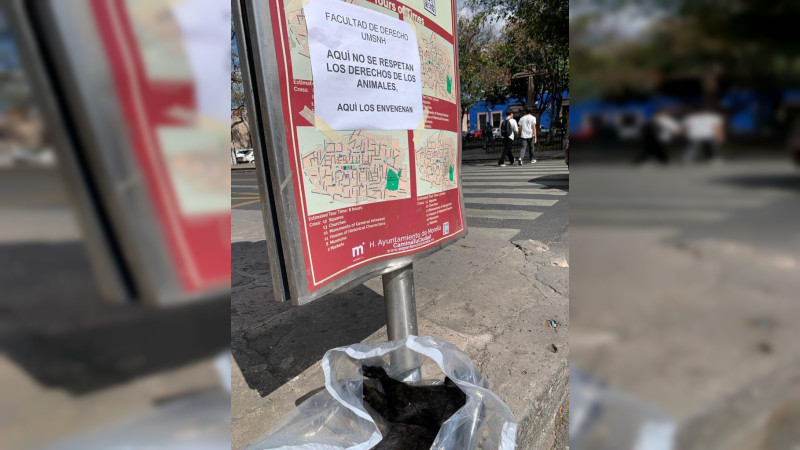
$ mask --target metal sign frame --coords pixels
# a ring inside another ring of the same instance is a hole
[[[281,78],[287,75],[279,72],[276,49],[273,41],[272,12],[266,0],[233,0],[232,10],[243,77],[256,160],[256,175],[259,185],[269,258],[276,300],[283,301],[290,300],[296,305],[304,304],[331,293],[348,289],[376,276],[386,274],[409,265],[438,251],[466,236],[467,231],[460,171],[458,183],[458,199],[464,232],[426,249],[364,265],[344,274],[313,292],[309,290],[297,211],[293,178],[289,158],[281,92]],[[455,77],[456,93],[460,92],[458,76],[457,33],[453,28]],[[461,168],[462,142],[459,132],[456,163]],[[456,95],[455,106],[460,111],[460,98]],[[456,4],[452,0],[454,16]]]
[[[176,305],[194,301],[220,298],[230,295],[228,286],[191,294],[183,291],[178,278],[178,270],[168,252],[165,238],[160,228],[139,167],[134,160],[130,132],[123,117],[120,100],[115,90],[111,70],[104,58],[102,43],[91,17],[90,0],[65,2],[49,0],[12,0],[2,4],[19,45],[23,65],[32,82],[36,99],[42,110],[66,185],[80,225],[98,286],[104,299],[117,302],[134,301],[161,306]]]

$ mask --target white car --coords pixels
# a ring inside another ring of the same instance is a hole
[[[39,166],[50,167],[54,165],[56,161],[55,155],[52,149],[48,148],[39,149],[21,148],[15,148],[10,153],[10,160],[14,165],[29,166]]]
[[[254,162],[254,153],[253,149],[241,149],[236,151],[236,163],[250,163]]]

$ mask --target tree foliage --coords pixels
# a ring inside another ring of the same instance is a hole
[[[457,23],[460,87],[460,97],[462,114],[466,114],[478,101],[484,100],[490,103],[498,103],[504,100],[510,78],[510,74],[508,70],[498,63],[497,58],[501,44],[485,22],[475,18],[464,15],[459,15]]]
[[[231,49],[231,109],[234,111],[240,111],[240,117],[246,117],[246,107],[244,87],[239,57],[235,31],[232,26],[231,33],[231,40],[232,44]]]
[[[519,83],[511,83],[511,75],[534,72],[534,98],[542,98],[541,108],[551,110],[555,116],[559,113],[563,92],[569,90],[569,0],[468,0],[474,14],[474,20],[482,24],[503,25],[499,43],[492,58],[504,73],[509,75],[505,94],[510,98],[522,99],[527,97],[527,82]]]
[[[231,110],[233,116],[231,122],[231,143],[232,147],[239,146],[251,146],[251,141],[249,125],[247,117],[246,97],[237,46],[235,31],[232,26],[231,33]]]
[[[759,89],[794,85],[800,73],[800,41],[796,39],[794,28],[800,19],[800,3],[795,0],[773,0],[766,2],[754,0],[655,0],[642,15],[654,17],[650,25],[635,36],[626,40],[602,39],[576,39],[577,44],[572,47],[572,63],[578,77],[576,85],[579,89],[593,87],[595,91],[628,91],[636,89],[647,90],[664,78],[675,77],[691,77],[700,78],[713,76],[736,80],[736,85]],[[625,8],[641,4],[634,0],[618,0],[612,3],[613,8],[571,22],[571,31],[574,36],[592,37],[591,26]]]

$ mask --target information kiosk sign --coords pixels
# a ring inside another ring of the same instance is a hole
[[[234,9],[245,80],[252,102],[249,106],[256,136],[258,177],[262,184],[263,209],[277,297],[302,304],[333,291],[401,267],[440,249],[466,234],[460,185],[461,149],[455,6],[454,0],[242,0]]]

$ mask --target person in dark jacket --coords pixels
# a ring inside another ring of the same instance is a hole
[[[514,114],[510,109],[506,113],[507,116],[500,126],[501,135],[503,140],[503,151],[498,162],[498,166],[507,166],[504,162],[507,157],[511,164],[515,163],[512,153],[512,145],[516,134],[520,132],[516,121],[514,118]]]

